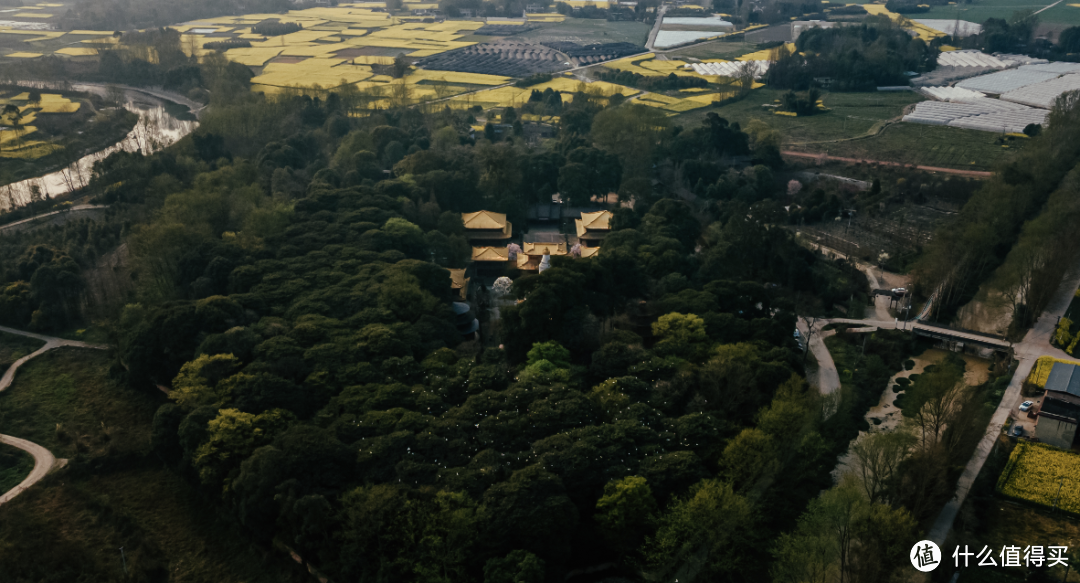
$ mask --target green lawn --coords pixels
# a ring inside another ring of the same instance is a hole
[[[45,344],[44,342],[16,334],[9,334],[6,332],[0,332],[0,374],[7,370],[15,361],[40,348]]]
[[[609,21],[601,19],[588,19],[568,18],[560,23],[545,23],[539,29],[507,38],[514,40],[535,42],[560,41],[567,41],[579,43],[601,43],[628,42],[644,46],[651,26],[642,22],[616,21]]]
[[[68,468],[55,473],[0,508],[0,572],[4,581],[105,581],[252,583],[304,583],[313,579],[283,553],[256,545],[219,506],[216,493],[202,492],[148,451],[153,413],[162,396],[116,386],[106,375],[111,359],[102,351],[63,349],[41,356],[21,370],[12,388],[0,397],[4,432],[25,437],[48,447],[59,457],[74,458]],[[64,431],[81,439],[90,461],[78,454],[68,440],[58,437],[57,423]]]

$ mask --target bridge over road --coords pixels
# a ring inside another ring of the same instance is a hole
[[[1011,355],[1013,350],[1013,344],[1002,336],[994,335],[951,327],[939,324],[918,321],[914,321],[851,319],[838,318],[834,319],[819,320],[823,325],[832,324],[847,324],[860,326],[859,332],[868,332],[874,329],[896,329],[910,331],[917,335],[947,342],[962,343],[966,345],[972,345]]]

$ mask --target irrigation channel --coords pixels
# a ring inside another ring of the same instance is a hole
[[[139,120],[133,129],[120,141],[106,148],[86,155],[57,171],[0,187],[0,200],[6,199],[14,202],[15,206],[21,206],[30,202],[33,191],[37,188],[41,199],[45,200],[68,194],[88,185],[95,163],[118,151],[153,153],[171,145],[198,128],[197,114],[201,106],[180,96],[157,90],[120,87],[123,92],[123,107],[139,116]],[[77,83],[70,86],[71,90],[105,96],[110,89],[118,86],[90,83]],[[38,82],[19,82],[22,87],[36,87],[43,90],[57,90],[49,85]]]

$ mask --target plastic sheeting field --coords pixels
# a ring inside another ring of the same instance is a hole
[[[959,82],[955,86],[991,94],[1001,94],[1024,87],[1056,78],[1059,74],[1021,68],[1006,70],[976,77]]]
[[[1041,83],[1027,86],[1001,95],[1000,99],[1030,106],[1049,109],[1054,103],[1058,96],[1065,92],[1080,89],[1080,74],[1071,74]]]

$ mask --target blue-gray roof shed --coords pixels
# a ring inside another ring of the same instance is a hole
[[[1072,396],[1080,397],[1080,366],[1074,364],[1060,363],[1054,364],[1045,386],[1045,390],[1071,394]]]

